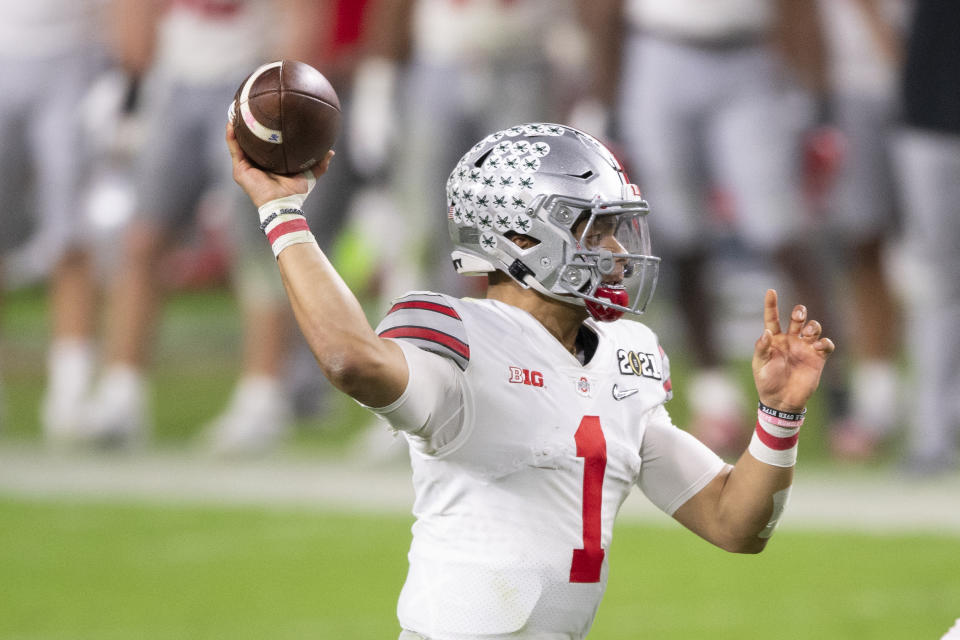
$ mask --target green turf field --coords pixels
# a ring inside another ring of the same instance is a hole
[[[410,519],[293,510],[123,505],[88,502],[33,502],[0,497],[0,571],[4,586],[0,606],[0,638],[34,639],[193,638],[255,639],[334,638],[381,639],[396,638],[395,603],[405,572]],[[874,536],[780,532],[760,556],[735,556],[718,551],[681,529],[620,525],[611,554],[611,579],[590,640],[675,639],[938,639],[960,614],[959,539],[933,536]]]
[[[0,640],[160,638],[396,638],[395,602],[405,574],[410,517],[364,516],[315,510],[169,506],[0,496]],[[764,555],[745,557],[723,554],[683,530],[621,523],[611,554],[612,579],[590,640],[639,639],[938,639],[960,614],[960,537],[868,535],[780,531]],[[173,296],[161,324],[151,388],[155,412],[155,446],[168,449],[186,448],[199,427],[224,405],[235,382],[240,329],[235,303],[227,291],[215,290]],[[3,306],[0,371],[4,415],[0,427],[0,445],[40,442],[37,409],[42,390],[47,327],[42,289],[14,292]],[[336,455],[370,418],[353,402],[335,397],[327,414],[303,420],[290,447],[299,455]],[[801,447],[802,466],[826,465],[817,404],[812,405]],[[682,353],[671,353],[675,386],[681,390],[687,368]],[[677,422],[683,425],[686,413],[682,395],[670,407]]]

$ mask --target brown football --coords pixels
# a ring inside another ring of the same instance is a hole
[[[339,132],[341,111],[338,96],[329,82],[321,73],[308,64],[293,60],[282,60],[263,65],[250,74],[238,88],[230,110],[237,141],[251,162],[263,169],[280,174],[293,174],[309,169],[321,160],[333,145]]]

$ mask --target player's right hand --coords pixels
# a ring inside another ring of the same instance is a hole
[[[237,142],[232,123],[228,122],[226,126],[226,141],[233,165],[233,178],[246,192],[256,207],[260,208],[264,204],[283,198],[300,195],[304,198],[308,195],[316,180],[326,172],[334,155],[334,151],[328,151],[323,160],[310,170],[295,175],[280,175],[264,171],[256,167],[249,161]]]

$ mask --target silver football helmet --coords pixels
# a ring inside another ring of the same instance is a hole
[[[532,288],[549,297],[586,307],[597,320],[615,320],[625,312],[642,314],[655,289],[660,259],[651,254],[647,217],[649,208],[636,185],[630,184],[620,163],[601,142],[580,130],[557,124],[535,123],[515,126],[486,136],[461,158],[447,181],[448,225],[455,248],[451,255],[456,270],[463,275],[481,275],[500,269],[526,288]],[[518,235],[529,236],[525,248],[511,240]]]

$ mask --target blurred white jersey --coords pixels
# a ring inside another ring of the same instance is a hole
[[[243,70],[251,71],[262,62],[271,50],[274,41],[276,20],[271,19],[272,0],[174,0],[164,16],[158,35],[155,65],[164,75],[191,83],[206,83],[233,77]]]
[[[852,94],[883,97],[891,95],[897,89],[898,71],[897,64],[883,55],[870,28],[864,10],[856,0],[820,0],[819,6],[830,53],[830,82],[833,90]],[[878,3],[881,15],[895,31],[904,32],[906,23],[908,4],[902,0],[885,0]]]
[[[626,9],[629,22],[634,28],[669,37],[706,41],[765,34],[769,28],[773,15],[770,0],[711,0],[707,2],[700,0],[628,0]]]
[[[588,633],[607,583],[608,559],[615,515],[635,484],[659,507],[670,515],[721,471],[725,464],[702,444],[672,425],[662,404],[671,396],[668,363],[653,332],[638,322],[584,323],[584,336],[597,344],[592,357],[584,366],[528,313],[504,303],[421,293],[399,299],[376,331],[382,336],[400,341],[411,369],[407,391],[392,405],[378,411],[396,427],[407,431],[414,475],[416,525],[409,555],[410,569],[397,609],[402,627],[436,640],[476,638],[582,638]],[[428,406],[413,410],[422,397],[432,398]],[[433,369],[439,355],[446,359],[445,368]]]
[[[81,49],[96,41],[106,0],[0,0],[0,56],[15,59],[53,57]]]
[[[417,58],[445,64],[453,64],[523,55],[525,51],[542,53],[546,45],[545,40],[552,32],[550,25],[557,23],[558,19],[567,16],[568,2],[553,0],[418,0],[415,4],[412,27],[414,53]]]

